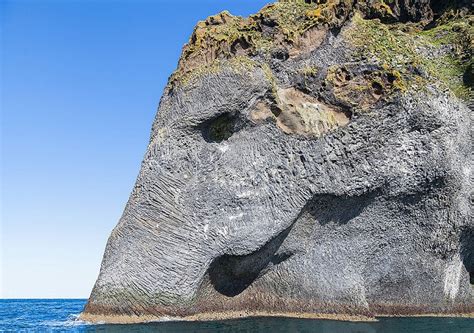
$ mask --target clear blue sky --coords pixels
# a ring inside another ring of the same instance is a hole
[[[101,259],[109,233],[118,221],[138,173],[141,160],[148,142],[151,126],[162,91],[169,76],[175,68],[182,46],[188,39],[196,22],[225,9],[236,15],[247,15],[257,11],[268,1],[256,0],[80,1],[0,1],[1,55],[1,213],[0,274],[2,278],[0,296],[4,298],[74,297],[87,298],[99,271]]]

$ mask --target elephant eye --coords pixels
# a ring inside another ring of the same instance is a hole
[[[228,139],[236,132],[242,128],[243,124],[241,120],[236,116],[227,112],[216,117],[211,119],[203,124],[201,129],[203,137],[207,142],[216,142],[218,143]]]

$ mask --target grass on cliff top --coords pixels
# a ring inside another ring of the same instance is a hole
[[[370,60],[377,63],[396,79],[394,86],[397,90],[406,91],[410,88],[422,90],[429,82],[438,81],[460,98],[468,99],[473,83],[465,82],[466,73],[472,64],[472,44],[473,36],[472,15],[447,21],[443,24],[424,32],[421,25],[399,23],[390,25],[381,23],[378,19],[365,20],[359,14],[355,14],[352,25],[345,33],[346,39],[355,46],[355,57],[362,61]],[[309,4],[302,0],[282,0],[266,6],[258,13],[247,18],[233,16],[227,12],[223,12],[198,23],[188,44],[184,48],[178,69],[173,75],[171,81],[187,84],[205,73],[215,73],[220,71],[222,63],[229,61],[232,68],[239,71],[243,68],[248,69],[258,65],[251,58],[256,52],[266,56],[281,43],[292,43],[312,26],[338,24],[337,12],[352,7],[351,0],[328,0]],[[389,7],[381,0],[375,2],[374,8],[388,11]],[[262,25],[275,28],[271,34],[262,33]],[[237,44],[244,47],[244,53],[236,53],[235,48]],[[194,66],[186,66],[194,61]]]
[[[273,4],[267,5],[257,14],[250,17],[255,18],[260,16],[274,22],[287,41],[294,41],[302,34],[311,27],[323,24],[331,24],[334,20],[336,6],[350,6],[350,0],[340,0],[318,1],[315,3],[307,3],[303,0],[281,0]]]
[[[213,61],[219,59],[228,59],[234,57],[236,53],[235,47],[245,48],[244,54],[249,55],[259,53],[267,55],[281,43],[292,43],[308,29],[319,24],[330,24],[334,19],[337,3],[351,2],[347,0],[331,0],[319,3],[307,3],[303,0],[284,0],[266,6],[258,13],[247,18],[232,15],[226,11],[210,17],[203,21],[198,22],[188,43],[183,50],[178,69],[172,79],[180,81],[188,72],[197,70],[202,73],[205,66],[214,67]],[[263,33],[264,26],[273,30],[270,34]],[[187,65],[193,62],[203,62],[202,66]]]
[[[474,39],[474,16],[471,15],[466,18],[453,20],[429,30],[419,32],[419,34],[425,42],[439,48],[450,49],[450,52],[440,57],[435,57],[431,63],[431,70],[436,73],[439,78],[446,83],[457,96],[465,99],[469,98],[470,91],[472,90],[472,77],[469,81],[467,72],[470,71],[472,76],[472,54]]]
[[[259,63],[249,57],[238,55],[240,56],[235,56],[229,59],[217,59],[209,64],[202,64],[191,71],[185,72],[175,71],[172,75],[170,82],[179,82],[181,86],[185,87],[195,82],[204,75],[209,74],[216,74],[221,73],[223,68],[230,69],[233,73],[243,75],[253,71],[255,67],[260,66]]]
[[[397,87],[404,92],[409,88],[419,89],[424,87],[429,81],[438,81],[447,87],[459,98],[469,99],[470,87],[464,83],[463,76],[469,66],[473,31],[468,19],[461,19],[424,31],[415,28],[408,32],[402,32],[400,24],[390,25],[383,24],[378,20],[366,20],[356,14],[353,21],[354,25],[345,32],[345,36],[356,48],[355,56],[360,59],[367,58],[379,64],[384,68],[400,78],[397,82]]]
[[[332,19],[331,10],[335,9],[335,4],[339,1],[329,1],[326,3],[307,3],[303,0],[288,0],[284,1],[280,1],[267,5],[259,12],[246,18],[238,16],[232,16],[229,12],[225,11],[198,23],[195,29],[200,32],[196,40],[190,40],[190,44],[195,51],[205,44],[203,41],[213,41],[218,43],[224,41],[231,43],[241,38],[245,39],[256,47],[262,47],[269,46],[275,41],[269,37],[264,37],[260,31],[259,25],[264,21],[268,24],[275,27],[284,37],[287,41],[292,41],[311,27],[321,23],[327,23]],[[223,16],[225,17],[224,21],[218,18]],[[349,0],[340,0],[342,2]]]
[[[184,56],[212,47],[221,51],[225,54],[230,52],[229,46],[238,41],[243,41],[255,50],[267,51],[283,40],[290,43],[296,41],[299,36],[312,27],[324,25],[329,27],[340,26],[346,19],[354,6],[353,0],[316,0],[311,1],[299,0],[281,0],[267,5],[257,13],[246,18],[231,15],[227,10],[198,23],[184,51]],[[381,17],[393,15],[391,8],[384,2],[392,0],[375,0],[367,4],[371,12]],[[275,28],[271,35],[265,35],[262,31],[264,25]]]

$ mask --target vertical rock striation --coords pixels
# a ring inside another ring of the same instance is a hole
[[[82,317],[94,321],[135,321],[174,317],[205,318],[230,317],[236,314],[347,315],[372,316],[379,315],[474,314],[474,225],[472,217],[472,146],[469,102],[472,98],[472,11],[464,1],[418,1],[338,0],[316,1],[295,0],[272,3],[250,18],[234,17],[226,11],[198,23],[163,94],[138,178],[122,217],[108,240],[100,273]]]

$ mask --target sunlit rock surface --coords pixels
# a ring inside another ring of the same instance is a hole
[[[472,13],[461,0],[446,7],[442,1],[359,1],[327,0],[320,4],[309,1],[282,1],[267,6],[250,18],[235,17],[225,12],[198,23],[163,94],[138,179],[120,221],[109,237],[101,269],[83,316],[87,320],[130,321],[175,317],[206,318],[256,314],[321,315],[355,315],[472,314],[474,310],[474,235],[471,164],[472,150],[469,102],[472,98]]]

